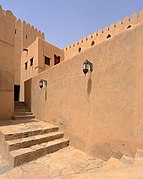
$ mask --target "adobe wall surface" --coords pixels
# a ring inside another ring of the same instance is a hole
[[[20,77],[21,73],[20,69],[21,71],[20,67],[21,63],[21,59],[22,43],[22,33],[21,22],[20,20],[16,20],[15,18],[15,28],[13,33],[14,33],[15,38],[15,42],[14,55],[14,81],[15,85],[19,85],[20,83]]]
[[[112,150],[127,152],[124,148],[128,143],[131,152],[135,148],[133,147],[143,146],[142,138],[143,134],[143,123],[142,125],[143,107],[143,60],[142,62],[143,54],[143,24],[140,24],[133,27],[124,32],[101,43],[79,54],[68,60],[64,61],[60,64],[41,73],[32,79],[30,84],[32,89],[30,93],[32,111],[37,118],[60,126],[61,128],[70,139],[72,145],[94,156],[98,152],[99,148],[101,152],[108,151],[112,148]],[[94,65],[94,69],[91,75],[89,74],[85,77],[82,71],[82,63],[86,59],[90,60]],[[39,84],[39,79],[44,79],[48,81],[48,86],[40,89]]]
[[[38,62],[38,38],[26,49],[29,51],[23,51],[21,55],[21,81],[24,81],[29,79],[33,77],[38,74],[38,68],[37,70]],[[33,64],[34,65],[30,66],[30,59],[33,58]],[[25,64],[27,61],[27,69],[25,69]]]
[[[25,82],[24,83],[24,100],[26,103],[29,109],[31,110],[31,79],[30,79]]]
[[[62,50],[49,43],[38,37],[37,37],[35,41],[26,49],[29,51],[23,51],[21,57],[21,87],[20,96],[20,100],[24,100],[24,82],[28,80],[37,75],[48,68],[54,66],[54,55],[59,56],[61,57],[61,61],[63,61],[63,55],[64,57],[63,50]],[[50,65],[46,65],[45,62],[45,56],[50,58]],[[30,66],[30,59],[33,58],[33,64],[34,65]],[[25,69],[25,64],[27,61],[27,69]]]
[[[135,25],[138,24],[143,21],[143,9],[141,9],[139,16],[137,13],[133,13],[131,17],[126,16],[123,21],[121,20],[117,21],[117,23],[115,24],[111,24],[110,27],[108,27],[106,26],[103,30],[101,29],[96,33],[95,31],[92,35],[88,35],[88,37],[84,37],[84,38],[64,48],[64,58],[67,59],[75,55],[76,55],[85,50],[91,48],[91,47],[103,42],[104,41],[108,38],[113,37],[121,33],[126,31],[127,29],[131,28]]]
[[[15,63],[14,80],[16,85],[20,85],[21,65],[21,54],[23,51],[23,49],[25,49],[35,41],[37,37],[44,39],[44,33],[37,29],[32,26],[31,26],[24,21],[23,22],[19,19],[16,19],[15,17],[15,31],[14,29],[15,37],[15,44],[14,55]]]
[[[59,56],[60,56],[60,61],[61,63],[64,59],[64,54],[63,50],[43,40],[39,38],[38,37],[39,42],[38,40],[38,71],[39,73],[53,66],[54,66],[54,55]],[[46,65],[45,62],[44,58],[46,57],[50,58],[50,65]]]
[[[21,86],[20,95],[20,101],[24,101],[24,81],[28,80],[33,77],[37,75],[38,73],[38,67],[37,69],[38,63],[38,38],[26,49],[29,51],[23,51],[21,55],[21,73],[20,88]],[[34,65],[30,66],[30,59],[33,58],[33,64]],[[27,61],[27,69],[25,69],[25,64]]]
[[[12,13],[9,11],[4,12],[1,7],[0,5],[0,120],[5,119],[10,119],[13,113],[14,105],[14,61],[14,17]]]

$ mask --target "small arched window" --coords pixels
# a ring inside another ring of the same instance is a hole
[[[94,46],[95,44],[95,42],[93,40],[91,43],[91,46]]]
[[[111,36],[109,33],[107,36],[107,39],[112,37]]]
[[[127,29],[131,28],[131,26],[130,24],[127,28]]]
[[[78,52],[81,52],[81,47],[79,47]]]

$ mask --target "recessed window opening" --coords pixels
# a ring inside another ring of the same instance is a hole
[[[130,24],[127,28],[127,29],[131,28],[131,26]]]
[[[31,58],[30,61],[30,66],[33,66],[33,58]]]
[[[59,62],[60,64],[60,56],[58,56],[54,55],[54,65],[58,64]]]
[[[26,35],[26,40],[27,38],[27,33]]]
[[[16,33],[16,28],[15,30],[15,35]]]
[[[95,45],[95,42],[93,40],[91,43],[91,46]]]
[[[45,56],[45,64],[50,66],[50,61],[51,59],[50,58]]]
[[[27,65],[28,63],[26,61],[25,66],[25,71],[27,69]]]
[[[111,36],[109,33],[107,36],[107,39],[112,37]]]
[[[81,47],[79,47],[78,52],[81,52]]]

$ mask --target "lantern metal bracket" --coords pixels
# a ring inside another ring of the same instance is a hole
[[[39,82],[40,89],[41,88],[43,88],[43,83],[44,83],[46,87],[47,85],[47,80],[41,79]]]
[[[88,71],[88,66],[90,66],[90,72],[94,71],[93,70],[93,63],[92,63],[88,60],[86,59],[83,64],[83,74],[84,72],[85,76]]]

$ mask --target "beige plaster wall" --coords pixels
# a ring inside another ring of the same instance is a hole
[[[31,108],[37,118],[60,126],[70,140],[72,145],[94,156],[100,150],[101,153],[107,152],[111,148],[115,151],[132,152],[137,147],[143,146],[142,138],[143,134],[143,126],[142,122],[143,110],[143,79],[142,81],[143,73],[143,60],[142,62],[143,54],[143,25],[137,25],[127,31],[107,40],[102,43],[91,48],[70,59],[69,59],[54,67],[45,71],[32,79],[31,84]],[[89,74],[85,77],[82,71],[82,65],[85,58],[93,62],[94,69],[91,75]],[[41,89],[39,87],[39,79],[44,79],[48,81],[48,86]]]
[[[1,7],[0,5],[0,120],[10,119],[12,117],[14,106],[14,62],[14,18],[13,14],[9,11],[4,12]]]
[[[20,96],[20,100],[24,100],[24,83],[25,81],[30,79],[50,67],[54,66],[54,54],[61,57],[61,61],[63,61],[63,55],[64,57],[63,50],[62,50],[49,43],[45,41],[41,38],[37,37],[35,41],[26,49],[29,51],[24,51],[22,52],[21,61],[21,85]],[[51,61],[50,66],[46,65],[45,62],[45,56],[51,58]],[[33,58],[33,66],[30,66],[30,59]],[[26,61],[28,65],[27,68],[28,69],[25,69],[25,65]]]
[[[24,95],[25,93],[24,97],[25,99],[24,100],[26,103],[29,109],[31,110],[31,79],[30,79],[24,82]]]
[[[64,59],[64,54],[63,50],[45,41],[40,38],[38,38],[38,69],[39,73],[45,70],[46,69],[51,67],[54,66],[54,55],[59,56],[60,56],[60,61],[61,63]],[[46,65],[45,62],[44,58],[45,56],[49,58],[50,58],[50,66]]]
[[[33,77],[37,75],[38,73],[38,67],[37,69],[38,63],[38,38],[26,49],[29,51],[23,51],[21,55],[21,73],[20,88],[21,88],[20,91],[20,101],[24,101],[24,81],[28,80]],[[30,59],[33,58],[33,64],[34,65],[30,66]],[[25,69],[25,64],[27,61],[27,69]]]
[[[14,81],[15,85],[19,85],[20,83],[21,67],[21,59],[22,43],[22,33],[21,22],[20,20],[16,20],[15,18],[15,28],[13,33],[14,33],[15,38],[15,42],[14,55]]]
[[[29,24],[27,24],[24,20],[23,23],[20,19],[16,19],[15,17],[15,31],[14,29],[15,37],[15,42],[14,57],[15,63],[14,68],[14,81],[16,85],[20,85],[21,67],[21,54],[23,51],[23,49],[25,49],[29,46],[35,41],[37,37],[39,37],[43,39],[45,38],[44,35],[44,33],[39,30],[36,28],[35,28]]]
[[[63,50],[60,49],[38,37],[37,37],[35,41],[27,48],[27,51],[23,51],[21,57],[21,81],[25,81],[33,77],[39,73],[53,66],[54,66],[54,55],[60,56],[61,57],[61,61],[63,61],[63,55],[64,57]],[[50,66],[46,65],[45,62],[45,56],[50,58],[51,60]],[[30,66],[30,59],[33,58],[33,66]],[[25,69],[25,65],[26,61],[28,65],[27,68],[28,69]]]
[[[33,77],[38,74],[38,67],[37,69],[38,63],[38,38],[26,49],[29,51],[23,51],[21,57],[21,81],[25,81]],[[30,66],[30,59],[33,58],[33,64],[34,65]],[[27,61],[27,69],[25,69],[25,64]]]

